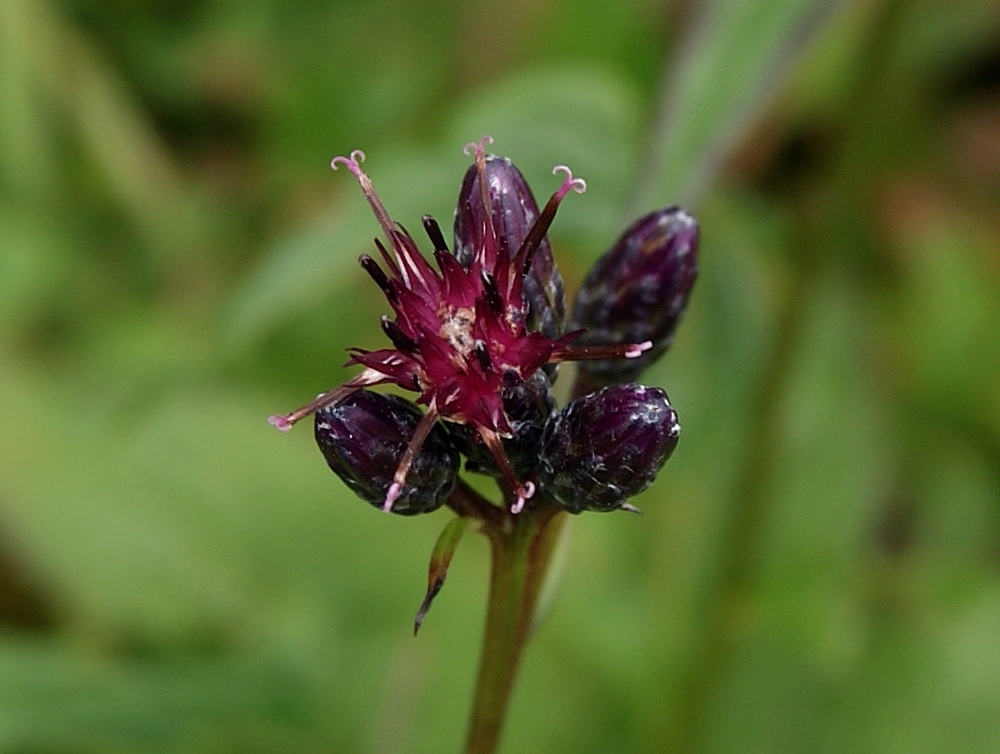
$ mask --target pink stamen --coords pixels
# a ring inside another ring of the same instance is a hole
[[[331,166],[335,171],[339,165],[345,165],[357,179],[384,233],[398,253],[399,245],[395,237],[396,227],[384,206],[375,192],[372,182],[369,176],[361,170],[360,165],[366,158],[364,152],[360,150],[353,150],[348,157],[340,156],[334,157],[331,161]]]
[[[556,195],[559,201],[571,190],[579,194],[584,193],[587,188],[587,184],[585,180],[581,178],[574,178],[571,169],[565,165],[555,165],[552,172],[554,175],[561,171],[566,174],[563,183],[557,191]]]
[[[574,178],[570,169],[564,165],[558,165],[553,168],[553,174],[560,172],[566,172],[566,177],[561,185],[549,199],[523,240],[521,245],[512,260],[512,268],[518,272],[520,276],[526,275],[530,269],[532,259],[554,218],[561,201],[570,190],[582,194],[586,189],[586,182],[582,179]],[[519,292],[515,287],[519,282],[516,276],[511,278],[507,286],[506,295],[508,299],[516,299]]]
[[[284,432],[290,430],[292,426],[302,419],[325,407],[333,405],[359,389],[389,381],[386,376],[370,368],[366,369],[343,385],[321,394],[316,398],[293,412],[283,415],[272,415],[268,420],[269,424]]]
[[[527,500],[533,496],[535,491],[535,485],[529,481],[524,484],[520,489],[516,490],[517,499],[511,507],[511,513],[515,515],[520,513],[523,509]]]
[[[466,144],[463,148],[463,153],[471,157],[474,153],[478,157],[485,155],[485,147],[494,143],[494,138],[488,135],[484,135],[478,142],[471,142]]]
[[[522,510],[527,499],[533,496],[535,489],[534,484],[530,481],[522,483],[517,477],[503,447],[500,434],[496,431],[480,425],[478,429],[480,436],[497,463],[505,480],[516,497],[516,500],[511,507],[511,512],[516,514]]]
[[[637,358],[654,346],[651,340],[648,340],[641,343],[630,346],[628,350],[626,350],[624,354],[625,358]]]
[[[353,150],[348,157],[340,156],[334,157],[331,161],[331,165],[332,169],[337,170],[339,165],[343,164],[356,176],[360,177],[362,173],[360,163],[366,161],[366,154],[361,150]]]
[[[398,464],[394,474],[393,481],[388,490],[382,507],[383,511],[390,512],[393,504],[399,497],[404,486],[412,464],[424,442],[435,424],[439,415],[436,399],[432,399],[425,413],[418,424]]]
[[[397,482],[393,482],[388,489],[385,500],[382,507],[383,512],[389,513],[394,503],[398,498],[402,489],[402,485]]]
[[[652,341],[647,341],[635,344],[613,345],[592,345],[576,346],[568,345],[576,338],[583,334],[585,330],[581,329],[565,334],[552,350],[548,363],[557,363],[563,361],[599,360],[617,358],[636,358],[652,348]]]
[[[273,415],[268,418],[268,423],[283,432],[287,432],[292,428],[293,424],[286,415]]]
[[[493,145],[493,138],[487,134],[477,142],[470,142],[463,147],[463,152],[467,155],[473,155],[480,183],[480,198],[485,217],[490,219],[484,222],[485,228],[484,239],[489,239],[496,243],[496,232],[492,222],[493,208],[490,198],[486,170],[485,145]],[[485,260],[486,257],[486,244],[480,250]]]

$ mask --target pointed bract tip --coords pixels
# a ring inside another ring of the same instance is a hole
[[[361,172],[360,163],[366,161],[366,154],[361,150],[353,150],[349,156],[336,156],[331,161],[331,168],[337,170],[339,165],[345,165],[354,175],[358,176]]]
[[[292,429],[293,423],[289,421],[286,415],[273,415],[268,418],[268,423],[284,433]]]

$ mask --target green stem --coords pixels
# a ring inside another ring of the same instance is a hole
[[[551,503],[539,505],[544,500],[536,497],[532,508],[516,516],[506,516],[502,526],[487,525],[484,530],[491,542],[492,567],[483,644],[466,745],[467,754],[492,754],[498,750],[502,729],[521,656],[530,634],[537,600],[566,515]]]
[[[491,541],[491,575],[483,642],[466,743],[466,754],[492,754],[498,750],[502,730],[521,657],[532,630],[537,601],[568,514],[553,501],[540,493],[535,496],[526,510],[515,516],[488,503],[462,482],[453,495],[454,509],[461,515],[470,515],[483,521],[483,531]],[[590,382],[579,372],[570,395],[574,400],[599,386]]]

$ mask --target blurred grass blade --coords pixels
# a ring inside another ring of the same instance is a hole
[[[297,738],[307,742],[315,725],[308,701],[312,690],[309,677],[279,656],[178,656],[120,661],[81,657],[78,653],[44,643],[7,638],[0,642],[0,752],[67,752],[100,751],[135,752],[220,751],[218,740],[230,740],[235,750],[247,752],[275,751]]]
[[[0,132],[0,164],[9,171],[5,179],[22,188],[55,190],[64,167],[57,127],[43,120],[50,110],[58,115],[59,128],[67,127],[78,140],[109,194],[126,213],[145,243],[141,247],[162,267],[171,268],[182,255],[196,252],[195,241],[208,233],[204,211],[167,146],[158,135],[150,117],[113,63],[100,54],[100,42],[88,38],[58,2],[9,0],[0,6],[0,49],[4,49],[1,68],[7,68],[0,87],[0,104],[8,106]]]
[[[237,349],[267,336],[289,319],[356,286],[358,281],[365,282],[356,258],[369,244],[376,231],[365,207],[357,206],[345,210],[336,222],[320,223],[282,238],[238,287],[223,311],[223,332],[227,343]]]
[[[688,206],[695,205],[710,185],[723,161],[740,136],[748,133],[750,123],[772,99],[788,78],[800,56],[828,20],[841,0],[781,0],[766,3],[741,0],[717,0],[698,5],[697,14],[664,73],[659,112],[654,121],[646,170],[640,182],[633,207],[638,211],[651,206],[677,202]]]

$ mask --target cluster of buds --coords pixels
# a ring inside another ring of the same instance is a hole
[[[508,159],[485,154],[488,137],[466,148],[475,158],[462,183],[455,214],[453,247],[450,251],[438,223],[428,216],[423,218],[435,265],[430,264],[407,231],[391,219],[361,167],[363,152],[333,159],[333,167],[344,166],[356,176],[388,242],[375,241],[380,261],[363,254],[359,263],[381,289],[395,316],[382,316],[382,327],[392,347],[377,350],[352,349],[348,364],[363,368],[355,377],[291,413],[269,419],[282,431],[314,414],[316,440],[331,469],[358,495],[380,509],[406,515],[431,511],[450,501],[464,456],[466,471],[496,476],[504,498],[503,508],[516,515],[543,497],[570,512],[637,510],[627,501],[650,485],[676,446],[681,426],[664,390],[634,383],[640,372],[669,347],[697,274],[698,227],[693,217],[675,206],[657,211],[635,221],[592,269],[575,301],[567,328],[566,295],[546,234],[562,200],[571,192],[581,193],[587,186],[562,165],[552,171],[565,177],[541,211],[520,171]],[[581,381],[595,388],[560,409],[551,393],[559,362],[581,361]],[[379,384],[392,384],[417,394],[415,402],[369,390]]]

